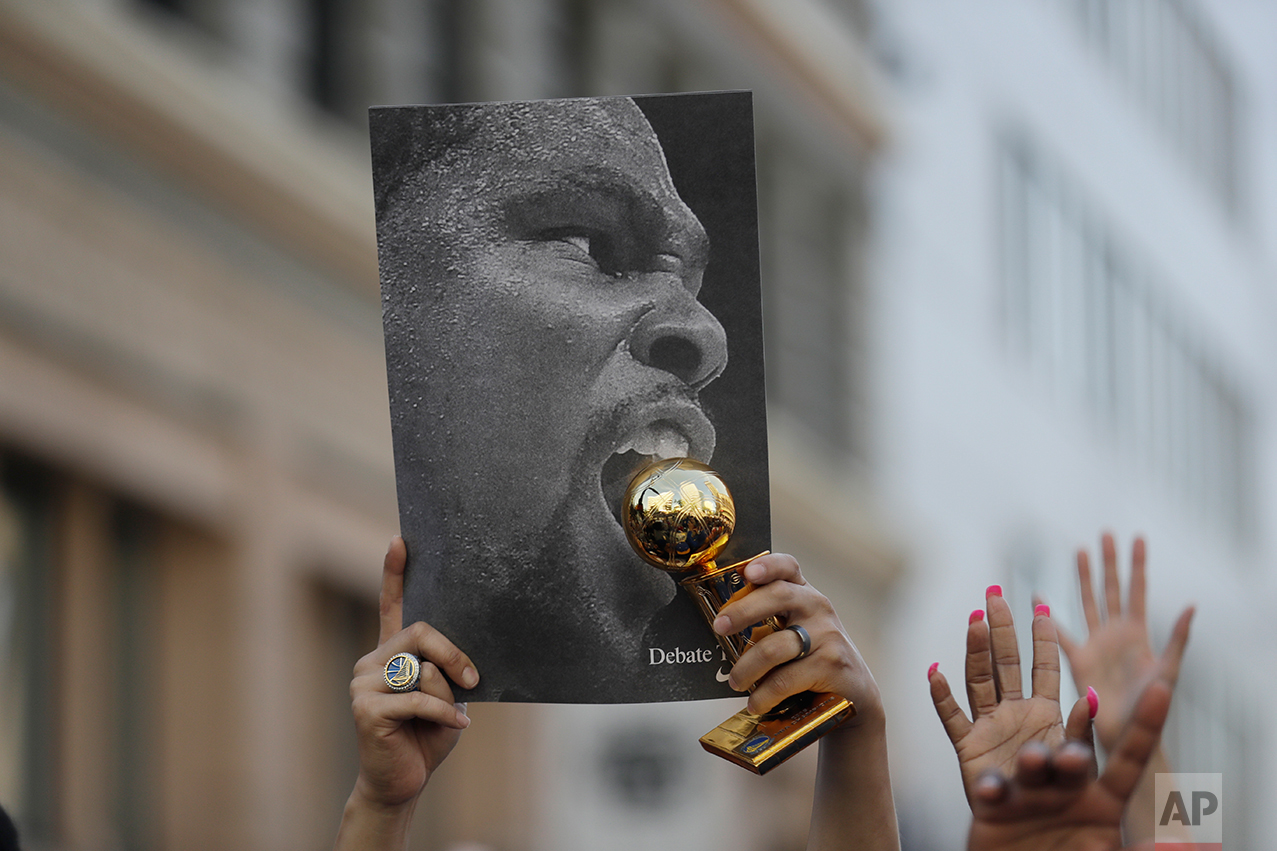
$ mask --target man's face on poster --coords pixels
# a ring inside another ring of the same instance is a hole
[[[403,225],[413,247],[396,272],[420,303],[413,331],[419,375],[421,421],[432,447],[426,466],[447,513],[445,536],[465,544],[485,566],[469,580],[508,588],[531,579],[500,567],[557,553],[556,578],[579,584],[629,584],[614,589],[620,596],[673,595],[669,582],[656,570],[636,562],[616,518],[624,486],[646,458],[688,455],[708,462],[714,451],[715,432],[698,402],[698,392],[723,371],[727,356],[724,329],[697,299],[708,256],[708,240],[701,224],[675,191],[657,137],[631,100],[522,105],[489,112],[474,135],[450,152],[448,167],[435,171],[428,194],[403,208],[421,219]],[[641,565],[628,575],[617,565]]]

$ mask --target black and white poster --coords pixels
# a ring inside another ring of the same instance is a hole
[[[386,351],[401,529],[409,549],[403,621],[427,620],[474,659],[482,683],[458,699],[551,702],[646,702],[730,696],[726,663],[708,626],[671,575],[642,561],[632,552],[617,518],[630,476],[655,457],[690,456],[714,466],[734,492],[738,528],[719,564],[750,557],[771,546],[751,94],[747,92],[703,94],[373,108],[370,120]]]

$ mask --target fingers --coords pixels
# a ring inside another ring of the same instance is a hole
[[[797,561],[794,557],[781,553],[772,553],[752,560],[739,571],[745,580],[754,585],[759,586],[778,581],[787,581],[800,585],[806,584]]]
[[[1067,740],[1083,742],[1094,750],[1094,734],[1092,720],[1098,709],[1098,696],[1092,687],[1088,687],[1087,694],[1077,700],[1071,710],[1065,725],[1065,735]]]
[[[1035,606],[1035,612],[1032,624],[1033,646],[1033,659],[1031,675],[1032,695],[1059,702],[1060,669],[1059,652],[1055,626],[1049,615],[1049,608],[1043,604]]]
[[[1159,660],[1158,677],[1162,679],[1173,689],[1177,681],[1182,660],[1189,637],[1191,623],[1195,613],[1195,607],[1189,606],[1179,616],[1172,630],[1172,634],[1167,646]]]
[[[1106,532],[1102,536],[1102,551],[1104,571],[1106,614],[1107,619],[1111,620],[1120,616],[1122,610],[1120,582],[1118,573],[1116,545],[1112,534]]]
[[[720,610],[712,627],[720,636],[739,632],[770,617],[778,617],[805,625],[815,641],[815,634],[807,620],[833,613],[827,599],[814,588],[803,580],[796,561],[791,557],[779,554],[773,554],[756,560],[745,567],[743,576],[755,587],[742,594]]]
[[[1054,752],[1041,741],[1029,741],[1016,753],[1014,778],[1008,778],[995,768],[987,771],[976,780],[971,791],[973,805],[993,806],[1019,798],[1023,804],[1027,802],[1026,794],[1033,795],[1039,806],[1051,806],[1050,801],[1056,801],[1060,807],[1070,798],[1059,796],[1073,794],[1084,786],[1088,780],[1095,753],[1089,747],[1078,742],[1067,742]]]
[[[803,642],[793,630],[785,629],[765,636],[759,640],[743,654],[733,667],[729,675],[728,684],[737,691],[743,691],[753,686],[775,668],[796,660],[803,647]],[[813,639],[813,648],[817,639]]]
[[[357,696],[352,704],[356,723],[360,729],[370,729],[387,722],[396,725],[411,719],[419,719],[455,729],[465,729],[471,723],[462,705],[457,705],[433,695],[418,691],[399,694],[383,692],[365,692]]]
[[[928,673],[931,697],[941,722],[952,743],[956,744],[964,738],[971,728],[972,722],[966,716],[954,698],[947,680],[943,674],[938,672],[938,663],[932,665]]]
[[[402,628],[402,605],[404,576],[407,554],[406,545],[401,536],[395,535],[391,540],[383,562],[383,570],[380,597],[380,624],[379,645],[384,643]]]
[[[967,648],[965,664],[965,674],[968,703],[974,720],[992,712],[996,709],[998,702],[990,644],[990,631],[983,618],[985,612],[977,610],[970,615],[967,636]]]
[[[1013,618],[1009,607],[1002,595],[1000,586],[995,585],[986,590],[986,607],[990,632],[990,640],[994,669],[995,681],[1000,699],[1017,699],[1022,697],[1020,659]]]
[[[1144,623],[1146,614],[1145,604],[1146,598],[1146,543],[1143,537],[1137,536],[1133,542],[1131,568],[1129,583],[1128,612],[1129,616],[1138,622]]]
[[[735,633],[774,617],[803,627],[811,640],[809,654],[798,661],[804,642],[794,630],[754,629],[750,635],[754,642],[733,665],[728,682],[735,690],[753,689],[749,702],[749,711],[759,713],[768,710],[788,696],[807,690],[830,691],[847,696],[864,666],[827,598],[805,581],[794,557],[782,554],[770,554],[754,560],[740,570],[750,589],[722,608],[712,626],[719,635]]]
[[[1025,743],[1016,755],[1015,766],[1015,781],[1020,785],[1031,788],[1044,786],[1052,779],[1051,750],[1044,742],[1034,740]]]
[[[1172,692],[1170,684],[1158,678],[1148,685],[1140,695],[1131,719],[1124,728],[1098,782],[1123,803],[1128,800],[1139,781],[1150,758],[1160,739],[1160,734],[1169,710]]]
[[[1007,779],[996,770],[990,770],[978,778],[972,789],[972,795],[981,803],[989,805],[998,804],[1008,797],[1010,789]]]
[[[1079,549],[1077,553],[1077,565],[1081,602],[1089,633],[1095,632],[1100,626],[1099,615],[1090,567],[1089,553],[1084,549]]]
[[[422,677],[425,678],[427,666],[440,670],[452,681],[468,689],[478,684],[479,676],[473,662],[445,636],[424,622],[418,622],[395,633],[374,651],[361,659],[355,669],[356,676],[370,673],[380,677],[386,663],[394,654],[402,652],[412,653],[422,659]]]
[[[1095,764],[1095,753],[1092,745],[1075,742],[1067,742],[1055,752],[1052,758],[1052,769],[1056,786],[1067,788],[1079,788],[1089,780],[1092,775]]]

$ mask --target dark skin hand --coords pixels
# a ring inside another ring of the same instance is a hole
[[[753,560],[740,571],[743,578],[755,587],[751,592],[723,608],[712,626],[720,634],[730,634],[773,615],[804,627],[811,638],[811,650],[806,658],[795,660],[803,642],[793,631],[781,631],[765,636],[743,654],[731,670],[728,683],[739,692],[753,687],[748,703],[749,711],[760,715],[787,697],[804,691],[831,692],[848,698],[856,705],[857,715],[847,723],[854,725],[882,717],[881,697],[871,673],[847,634],[829,600],[804,579],[797,561],[792,556],[776,553]]]
[[[1018,755],[1012,777],[995,770],[978,778],[971,801],[973,816],[967,851],[1116,851],[1122,848],[1122,817],[1159,740],[1173,694],[1175,672],[1184,643],[1175,638],[1163,657],[1168,669],[1144,689],[1107,762],[1103,774],[1093,776],[1094,755],[1090,748],[1078,742],[1069,742],[1054,750],[1039,742],[1028,742]],[[1152,842],[1130,847],[1129,851],[1154,848]],[[1187,639],[1187,618],[1181,618],[1183,640]]]
[[[454,747],[469,722],[464,705],[455,702],[447,677],[470,688],[479,680],[472,661],[440,633],[421,621],[401,630],[404,567],[407,554],[403,539],[396,535],[385,555],[380,603],[380,634],[378,647],[357,662],[350,688],[360,756],[360,773],[345,809],[335,848],[402,847],[417,799],[432,775]],[[421,679],[417,692],[391,693],[384,679],[384,665],[398,652],[410,652],[421,658]]]
[[[713,626],[720,635],[734,632],[773,616],[804,627],[811,637],[809,655],[797,660],[803,642],[793,631],[783,630],[762,637],[740,657],[730,673],[729,683],[738,690],[753,688],[748,701],[748,710],[760,715],[790,695],[810,691],[835,693],[853,702],[856,714],[820,740],[815,793],[807,846],[810,851],[898,851],[899,839],[886,750],[886,718],[877,684],[841,623],[829,600],[806,581],[794,557],[773,553],[754,560],[740,570],[742,577],[755,588],[723,608]]]
[[[988,594],[990,629],[975,617],[968,625],[967,689],[974,720],[969,720],[956,702],[943,675],[933,670],[930,676],[932,699],[958,756],[964,785],[973,815],[968,851],[1111,851],[1122,847],[1122,815],[1159,740],[1187,641],[1193,609],[1185,610],[1176,624],[1171,641],[1157,663],[1155,678],[1141,693],[1128,722],[1123,727],[1103,773],[1097,776],[1088,715],[1099,706],[1083,697],[1074,706],[1065,725],[1058,704],[1059,671],[1057,638],[1046,607],[1038,607],[1034,619],[1033,694],[1027,698],[1020,692],[1019,665],[1009,608],[999,594]]]
[[[1030,694],[1023,694],[1019,653],[1014,622],[1008,605],[994,585],[986,593],[987,623],[974,613],[967,630],[966,684],[971,716],[970,720],[958,705],[943,673],[933,669],[929,676],[932,700],[958,757],[963,786],[970,803],[977,779],[990,770],[1010,772],[1023,745],[1035,741],[1055,751],[1068,739],[1089,741],[1089,705],[1085,697],[1074,704],[1065,725],[1059,699],[1060,664],[1055,628],[1048,614],[1039,608],[1032,622],[1034,653]]]

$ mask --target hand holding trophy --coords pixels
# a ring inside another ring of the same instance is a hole
[[[628,487],[622,506],[622,524],[633,549],[648,563],[672,573],[683,574],[678,583],[690,594],[710,625],[723,607],[753,590],[737,571],[752,559],[719,568],[714,561],[726,545],[735,526],[735,505],[726,484],[712,469],[690,458],[659,460],[636,475]],[[704,749],[762,775],[816,740],[856,712],[850,700],[832,693],[803,692],[788,698],[762,716],[741,710],[701,738]],[[780,618],[770,617],[739,632],[716,638],[733,664],[754,643],[773,632],[787,628]],[[800,626],[793,627],[805,646],[809,650],[809,640]]]

